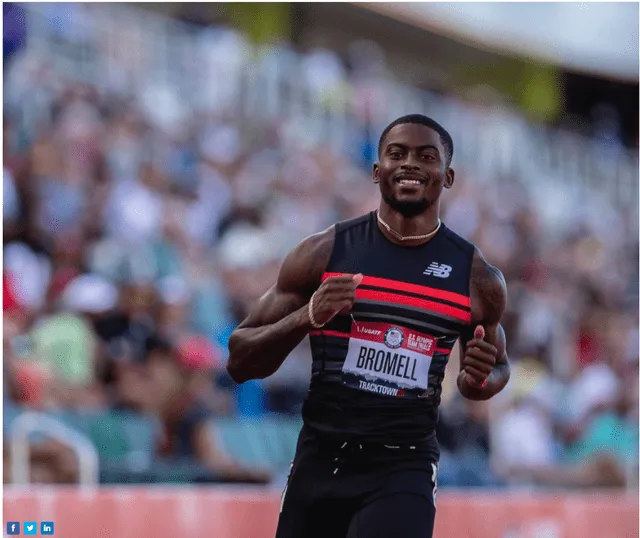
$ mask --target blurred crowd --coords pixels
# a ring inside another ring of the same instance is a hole
[[[99,90],[95,85],[67,80],[21,51],[13,53],[5,85],[3,168],[3,292],[4,408],[87,413],[121,410],[155,417],[160,425],[156,455],[193,458],[216,478],[263,483],[271,478],[264,470],[240,466],[220,448],[207,425],[223,416],[298,415],[311,376],[308,343],[304,340],[273,377],[236,386],[225,373],[227,337],[275,280],[283,255],[305,236],[378,207],[378,194],[370,179],[371,147],[340,153],[323,144],[290,136],[288,122],[242,117],[220,106],[204,107],[168,127],[158,116],[171,115],[161,96],[143,102],[123,89]],[[524,181],[476,181],[473,169],[457,169],[455,188],[443,194],[443,219],[447,225],[479,246],[488,260],[502,270],[508,282],[509,302],[504,324],[513,371],[508,388],[491,402],[465,402],[454,389],[455,356],[445,387],[438,435],[442,448],[441,485],[475,486],[625,487],[638,472],[638,239],[626,214],[600,208],[596,197],[557,201],[531,194]],[[33,448],[33,481],[62,482],[73,480],[74,467],[63,447],[53,442]],[[306,57],[309,79],[320,87],[331,80],[333,60],[324,52]],[[563,225],[550,228],[544,220],[546,202],[564,206]],[[224,29],[229,47],[243,38],[232,30]]]

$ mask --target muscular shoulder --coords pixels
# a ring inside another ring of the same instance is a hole
[[[475,317],[488,322],[495,322],[499,321],[506,308],[507,294],[507,289],[506,282],[503,275],[500,270],[487,262],[479,249],[475,248],[471,270],[471,275],[470,279],[472,303],[477,308],[472,308]]]
[[[277,287],[282,291],[294,291],[310,295],[315,291],[322,281],[322,277],[329,263],[335,240],[335,225],[319,233],[311,235],[302,241],[288,254],[283,262],[278,279]]]

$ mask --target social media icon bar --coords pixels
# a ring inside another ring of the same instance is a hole
[[[20,535],[20,522],[7,522],[6,525],[6,531],[7,535]]]
[[[44,521],[42,522],[41,523],[41,529],[40,534],[43,535],[53,535],[54,533],[54,523],[49,521]]]
[[[37,522],[27,521],[22,524],[16,521],[8,521],[6,524],[6,535],[21,535],[21,524],[22,526],[23,535],[38,535],[38,526]],[[40,535],[54,535],[54,522],[50,521],[42,521],[40,524]]]

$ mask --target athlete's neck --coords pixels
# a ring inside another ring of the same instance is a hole
[[[380,205],[378,212],[379,217],[395,232],[404,237],[427,235],[435,230],[439,224],[439,203],[437,202],[431,205],[424,213],[411,217],[406,217],[397,211],[393,209],[383,201]],[[433,237],[408,241],[402,241],[391,233],[379,222],[377,224],[382,233],[392,242],[406,246],[414,246],[430,241]]]

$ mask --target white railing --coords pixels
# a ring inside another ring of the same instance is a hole
[[[455,165],[489,181],[548,182],[579,186],[605,194],[615,206],[638,210],[638,159],[636,153],[620,147],[603,167],[593,140],[530,122],[517,112],[506,110],[480,111],[459,100],[415,89],[391,80],[378,81],[382,92],[394,96],[388,106],[375,106],[375,116],[364,118],[357,113],[351,85],[328,106],[315,97],[301,75],[301,57],[291,50],[276,53],[275,49],[254,49],[241,59],[241,68],[222,73],[209,69],[211,56],[202,42],[202,31],[182,22],[120,4],[75,4],[75,18],[68,15],[54,17],[56,4],[23,4],[26,11],[29,50],[37,51],[49,59],[53,72],[65,77],[87,81],[105,91],[118,86],[139,95],[150,83],[168,88],[188,110],[198,113],[208,92],[226,95],[231,110],[239,117],[261,120],[279,119],[304,124],[299,130],[316,142],[327,143],[337,151],[344,151],[364,137],[375,147],[381,129],[394,117],[408,112],[421,112],[435,117],[449,128],[457,145]],[[64,39],[58,27],[68,25]]]
[[[27,411],[21,414],[15,419],[10,430],[10,440],[12,484],[25,485],[30,484],[30,447],[29,438],[31,434],[40,432],[55,439],[59,442],[70,447],[76,453],[79,467],[79,485],[86,488],[95,487],[99,482],[99,459],[97,451],[92,442],[83,435],[66,426],[57,420],[40,413]]]

